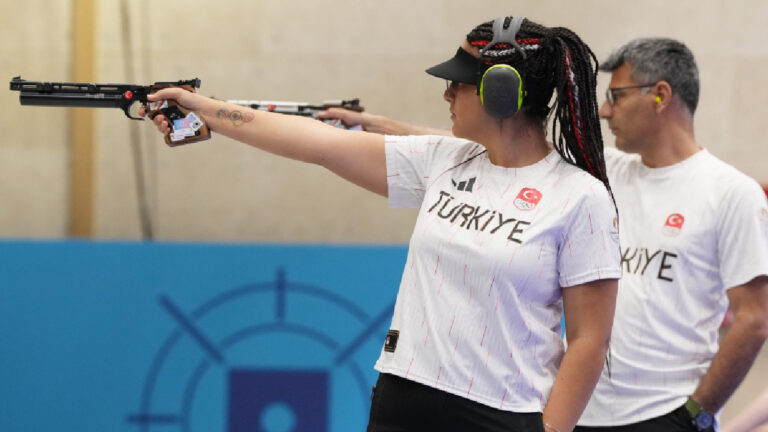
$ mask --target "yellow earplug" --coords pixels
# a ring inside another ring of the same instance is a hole
[[[660,96],[656,96],[655,100],[657,104],[660,103],[661,103],[662,99]]]

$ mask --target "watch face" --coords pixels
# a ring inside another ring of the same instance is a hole
[[[711,413],[705,412],[701,412],[695,417],[694,422],[698,429],[701,430],[707,429],[712,427],[714,423],[714,417]]]

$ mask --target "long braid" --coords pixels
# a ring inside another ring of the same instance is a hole
[[[612,195],[606,172],[598,112],[596,89],[597,59],[588,46],[572,31],[564,27],[548,28],[525,19],[517,37],[517,42],[523,49],[524,54],[507,44],[498,44],[485,50],[481,62],[481,70],[494,64],[504,63],[512,65],[521,73],[528,94],[524,100],[522,112],[544,123],[548,114],[552,114],[552,139],[555,148],[564,159],[588,172],[603,183]],[[472,46],[485,48],[493,38],[492,22],[487,22],[474,29],[466,38]],[[549,103],[555,90],[555,100],[550,112]]]
[[[561,154],[569,151],[573,162],[599,179],[610,189],[607,179],[603,151],[603,144],[599,121],[596,88],[597,60],[592,51],[570,30],[563,28],[555,28],[550,30],[560,48],[554,51],[558,54],[556,78],[557,97],[554,120],[552,124],[552,134],[557,137],[555,146]]]
[[[499,44],[484,51],[480,65],[488,67],[493,64],[506,63],[516,68],[520,73],[528,93],[523,102],[522,112],[544,124],[550,111],[549,103],[553,90],[557,92],[552,110],[552,138],[554,147],[565,160],[585,170],[604,184],[615,205],[615,200],[607,177],[599,119],[596,91],[596,80],[598,62],[593,52],[575,33],[566,28],[547,28],[525,19],[517,36],[517,42],[523,49],[525,55],[505,44]],[[492,21],[479,26],[466,37],[472,46],[486,47],[493,38]],[[606,364],[609,377],[611,376],[611,348],[606,352]]]

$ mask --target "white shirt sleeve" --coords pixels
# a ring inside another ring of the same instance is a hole
[[[733,185],[725,199],[719,204],[720,212],[716,223],[717,229],[717,243],[720,272],[723,285],[726,289],[744,284],[761,275],[768,275],[768,201],[764,192],[751,178]]]
[[[420,207],[431,177],[451,167],[456,158],[460,158],[462,154],[483,147],[468,141],[449,137],[433,136],[385,136],[385,148],[389,204],[391,208],[416,208]]]
[[[581,201],[572,211],[569,222],[564,229],[558,257],[558,268],[560,276],[560,285],[564,287],[577,285],[596,280],[605,279],[619,279],[621,275],[619,239],[617,227],[616,212],[612,199],[602,184],[593,187],[594,193],[588,192]]]

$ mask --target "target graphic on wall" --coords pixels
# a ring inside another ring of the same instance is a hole
[[[363,429],[367,421],[371,388],[375,375],[372,368],[392,313],[393,303],[372,314],[330,289],[288,281],[284,270],[278,269],[274,281],[241,286],[218,294],[195,307],[185,307],[180,300],[161,295],[157,302],[169,319],[169,331],[149,364],[137,410],[128,414],[126,420],[140,432],[174,431],[281,432],[331,432]]]

